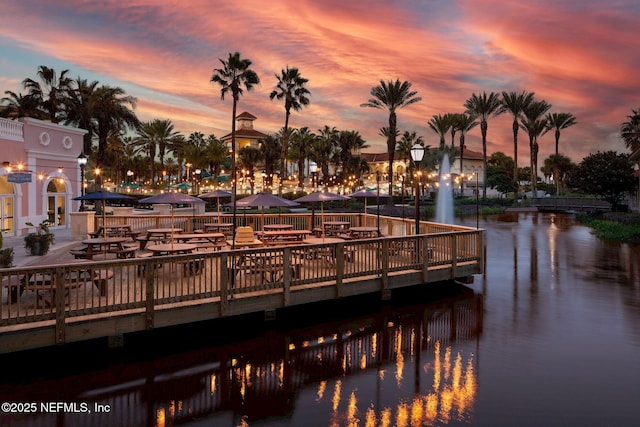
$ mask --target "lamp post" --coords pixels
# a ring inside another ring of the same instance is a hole
[[[202,171],[200,168],[196,168],[194,171],[195,177],[194,175],[195,187],[195,193],[196,197],[199,193],[199,190],[200,178]]]
[[[312,191],[315,191],[317,180],[317,173],[318,167],[316,163],[314,162],[310,162],[309,167],[309,172],[311,173],[312,177]]]
[[[376,193],[377,211],[377,234],[379,238],[380,236],[380,185],[381,179],[379,171],[376,171],[377,195]]]
[[[84,174],[86,165],[88,161],[88,159],[84,152],[81,152],[77,159],[78,165],[79,166],[81,175],[80,174],[81,180],[81,196],[85,196],[84,187]],[[84,200],[81,200],[81,204],[79,209],[81,212],[84,211]]]
[[[421,144],[415,143],[410,151],[411,157],[416,167],[415,192],[415,234],[419,234],[420,226],[420,198],[419,193],[420,189],[419,186],[420,184],[419,179],[420,165],[424,157],[425,149]]]

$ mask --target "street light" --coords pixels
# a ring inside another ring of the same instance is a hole
[[[424,157],[425,149],[421,144],[416,143],[412,147],[410,151],[411,157],[416,167],[415,192],[415,234],[419,234],[420,224],[420,206],[419,208],[420,201],[419,190],[420,192],[419,184],[420,186],[419,179],[420,165]]]
[[[81,175],[81,196],[85,196],[84,187],[84,174],[86,165],[88,161],[88,159],[84,152],[81,152],[77,159],[78,165],[80,169]],[[84,200],[81,200],[80,211],[84,211]]]
[[[200,176],[202,172],[203,171],[199,168],[197,168],[194,170],[195,178],[194,176],[195,186],[195,195],[197,196],[199,193]]]
[[[310,162],[309,166],[309,170],[312,176],[312,191],[315,191],[317,180],[317,175],[318,165],[314,162]]]
[[[377,195],[376,193],[377,213],[377,222],[376,220],[377,228],[377,234],[379,238],[381,234],[380,231],[380,183],[381,181],[380,172],[376,170]]]

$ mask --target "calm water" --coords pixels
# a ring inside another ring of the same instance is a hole
[[[93,411],[95,401],[111,409],[109,413],[12,416],[0,413],[0,425],[131,426],[453,426],[631,426],[640,424],[640,290],[637,248],[598,240],[584,227],[574,224],[570,216],[519,214],[491,218],[480,225],[487,229],[487,267],[485,276],[476,276],[473,284],[447,292],[435,291],[406,294],[386,306],[364,298],[334,306],[297,310],[262,328],[250,318],[211,323],[200,329],[186,328],[173,336],[159,335],[150,343],[126,337],[128,348],[92,354],[85,348],[67,347],[57,353],[67,361],[64,375],[52,372],[51,353],[35,353],[17,360],[2,360],[4,385],[0,385],[0,400],[32,402],[58,401],[87,403]],[[475,217],[463,220],[475,227]]]

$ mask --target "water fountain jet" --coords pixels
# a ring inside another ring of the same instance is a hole
[[[454,224],[453,188],[450,170],[450,166],[448,154],[446,152],[443,157],[440,170],[439,185],[436,202],[436,210],[435,221],[439,223],[450,224]]]

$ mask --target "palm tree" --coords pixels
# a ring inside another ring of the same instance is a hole
[[[249,171],[249,177],[251,190],[251,194],[254,194],[255,186],[255,166],[261,161],[262,157],[261,151],[257,148],[249,146],[244,146],[239,152],[239,156],[240,162],[243,168]]]
[[[160,166],[160,170],[164,170],[164,158],[167,150],[184,137],[179,133],[174,131],[174,126],[169,119],[163,120],[155,119],[148,122],[142,123],[139,127],[138,132],[138,136],[134,141],[135,146],[147,147],[147,151],[151,164],[151,171],[152,183],[155,182],[156,174],[155,164],[156,150],[159,156]]]
[[[502,103],[504,111],[511,113],[513,120],[512,126],[514,146],[514,166],[513,177],[516,190],[515,192],[514,203],[517,203],[518,183],[518,139],[519,121],[522,117],[523,112],[534,99],[534,93],[522,91],[519,95],[515,92],[510,92],[502,91]]]
[[[92,151],[93,134],[95,134],[94,111],[96,96],[96,90],[99,84],[98,81],[89,82],[89,80],[78,78],[73,82],[75,87],[68,92],[65,100],[66,112],[65,123],[75,125],[88,131],[83,138],[83,152],[89,155]]]
[[[578,123],[576,119],[571,113],[549,113],[546,115],[547,125],[550,130],[555,128],[555,154],[558,155],[559,151],[558,152],[559,147],[560,131]]]
[[[39,108],[39,100],[31,95],[27,95],[17,94],[11,91],[7,91],[3,92],[9,97],[3,97],[1,101],[6,103],[4,110],[0,111],[0,116],[15,119],[25,117],[30,117],[40,119],[44,118],[44,113]]]
[[[534,197],[537,197],[537,164],[538,146],[537,139],[542,135],[548,131],[546,119],[541,119],[544,115],[552,106],[543,100],[539,101],[533,100],[523,111],[524,116],[520,121],[520,127],[527,132],[529,137],[530,152],[531,186]]]
[[[344,175],[352,175],[360,176],[360,159],[359,155],[361,150],[368,147],[365,140],[362,137],[357,131],[340,131],[337,138],[338,160]]]
[[[439,114],[435,115],[429,120],[428,125],[433,131],[439,135],[440,139],[440,148],[443,148],[445,144],[445,137],[451,128],[452,126],[452,114],[447,114],[443,115]]]
[[[223,163],[225,162],[228,156],[228,151],[226,147],[214,134],[210,134],[205,141],[205,150],[209,173],[213,176],[213,182],[214,186],[218,186],[218,177],[222,168]]]
[[[491,117],[495,117],[503,112],[502,105],[499,94],[494,92],[489,93],[483,92],[482,94],[478,95],[474,93],[472,95],[464,104],[468,114],[475,115],[480,121],[482,137],[484,170],[483,185],[483,198],[486,198],[486,190],[487,184],[486,180],[487,176],[487,139],[488,119]]]
[[[96,167],[101,168],[104,163],[108,137],[114,133],[118,134],[126,127],[134,128],[138,126],[139,122],[133,110],[137,104],[137,99],[130,96],[126,96],[124,90],[118,87],[102,86],[96,90],[95,95],[93,111],[93,115],[96,125],[98,141],[98,149],[96,159]]]
[[[632,110],[632,115],[626,116],[629,120],[623,123],[620,128],[621,136],[627,148],[629,148],[634,151],[640,148],[640,109],[636,110]]]
[[[39,100],[41,106],[52,123],[58,123],[61,119],[60,114],[63,110],[64,105],[64,101],[71,88],[72,79],[66,76],[69,70],[63,70],[59,76],[55,70],[46,66],[40,66],[37,72],[40,82],[27,78],[22,83],[24,88],[29,90],[29,95]]]
[[[304,164],[310,154],[313,141],[317,138],[316,134],[310,131],[308,127],[304,127],[299,129],[290,136],[292,136],[289,149],[289,155],[291,159],[297,162],[298,182],[298,186],[300,189],[304,188]]]
[[[249,68],[253,63],[248,59],[241,59],[239,51],[232,54],[230,52],[227,61],[219,59],[223,68],[214,69],[211,82],[221,86],[221,99],[223,100],[226,93],[231,92],[233,99],[231,133],[231,168],[232,190],[232,206],[233,222],[234,226],[236,222],[236,195],[237,191],[236,160],[236,131],[235,133],[237,103],[239,102],[239,98],[243,93],[243,87],[248,91],[252,90],[254,86],[259,84],[260,80],[256,72]]]
[[[265,174],[264,179],[267,181],[263,183],[263,187],[273,188],[273,176],[276,171],[276,163],[280,156],[281,152],[281,143],[282,139],[275,135],[269,135],[259,141],[259,146],[260,158],[264,164],[264,170]]]
[[[329,160],[331,157],[337,146],[338,130],[334,127],[330,127],[326,124],[323,128],[318,130],[318,137],[314,140],[308,157],[317,164],[322,172],[324,185],[328,184],[329,170]]]
[[[560,154],[553,154],[544,160],[543,166],[540,170],[547,176],[552,176],[556,185],[556,195],[561,196],[561,191],[564,187],[566,178],[570,175],[572,171],[576,166],[571,160],[570,158]]]
[[[466,114],[462,113],[456,115],[456,120],[454,124],[458,131],[460,131],[460,136],[459,140],[460,144],[460,174],[464,173],[463,172],[463,160],[465,144],[465,137],[468,132],[479,124],[476,120],[475,116],[470,114]],[[464,192],[463,187],[461,187],[462,194]]]
[[[385,82],[381,79],[379,85],[372,88],[370,92],[371,97],[367,102],[360,105],[362,107],[369,107],[388,111],[389,115],[388,124],[389,129],[387,143],[387,150],[389,158],[389,168],[390,173],[388,174],[389,194],[393,194],[393,175],[392,171],[396,145],[397,117],[396,111],[409,105],[419,102],[422,98],[417,96],[417,91],[411,91],[412,84],[406,81],[402,82],[402,84],[398,78],[395,82],[391,81]],[[388,203],[393,204],[391,196]]]
[[[278,82],[275,89],[269,94],[271,101],[275,98],[279,100],[284,99],[285,119],[281,151],[281,164],[280,171],[281,177],[278,191],[278,195],[282,196],[283,183],[286,176],[285,164],[288,147],[288,140],[289,134],[288,127],[291,110],[300,111],[303,106],[308,106],[310,102],[309,98],[310,92],[305,86],[308,81],[308,79],[302,77],[298,68],[289,68],[288,65],[286,69],[281,70],[281,76],[275,75]]]

